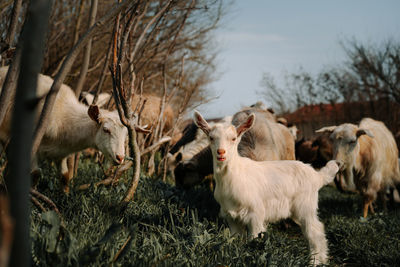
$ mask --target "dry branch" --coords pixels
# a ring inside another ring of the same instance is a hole
[[[142,156],[148,153],[153,151],[163,144],[170,141],[171,139],[172,138],[168,136],[164,136],[156,142],[151,145],[152,146],[147,147],[143,150],[142,150],[140,154]]]
[[[79,7],[79,11],[76,24],[74,30],[73,44],[74,44],[78,41],[79,37],[79,31],[82,19],[84,9],[85,1],[86,0],[81,0],[80,3]]]
[[[33,196],[31,196],[31,200],[35,205],[36,206],[38,207],[41,212],[45,212],[47,211],[45,207],[41,204],[37,198]]]
[[[9,47],[13,47],[17,27],[18,23],[18,19],[20,18],[20,13],[22,4],[22,0],[15,0],[14,3],[12,11],[12,15],[6,38],[6,42]]]
[[[123,251],[128,244],[132,237],[131,236],[130,234],[127,239],[115,255],[112,261],[113,262],[115,262]]]
[[[81,69],[80,74],[75,90],[75,95],[79,98],[81,92],[86,78],[89,67],[91,50],[92,48],[92,38],[89,38],[85,50]],[[90,14],[88,25],[89,29],[92,27],[95,22],[97,11],[98,4],[98,0],[92,0]]]
[[[113,80],[113,93],[116,106],[122,122],[128,129],[130,158],[131,158],[134,166],[134,172],[131,185],[122,203],[126,203],[132,200],[137,187],[140,176],[140,153],[137,142],[136,130],[145,131],[145,130],[136,125],[136,119],[133,113],[131,103],[134,92],[134,86],[129,86],[128,88],[124,88],[122,76],[122,61],[124,53],[125,45],[127,41],[127,36],[132,28],[134,22],[131,16],[129,23],[125,27],[122,38],[119,36],[119,32],[116,30],[113,37],[114,43],[114,51],[113,64],[111,69]],[[131,55],[132,59],[150,26],[154,23],[154,21],[164,13],[172,2],[170,0],[166,5],[157,12],[148,23],[141,34],[135,46],[134,51]],[[131,85],[134,85],[136,77],[132,71],[131,76]],[[118,58],[117,55],[117,46],[118,40],[120,40],[119,51]],[[115,24],[118,25],[120,21],[116,21]]]
[[[36,197],[40,199],[46,203],[53,208],[56,213],[61,217],[61,214],[59,210],[53,201],[44,195],[39,192],[35,189],[31,188],[30,191],[31,194]]]

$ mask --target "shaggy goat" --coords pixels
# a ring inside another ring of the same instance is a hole
[[[69,182],[72,178],[72,172],[68,170],[65,157],[73,153],[84,149],[90,147],[98,149],[117,164],[121,164],[125,157],[125,142],[127,135],[127,128],[121,124],[117,110],[113,112],[97,108],[99,106],[87,106],[79,102],[71,88],[63,84],[58,93],[48,123],[44,136],[38,150],[38,156],[52,159],[59,162],[61,174],[64,179],[64,191],[69,192]],[[10,136],[10,128],[13,103],[10,103],[4,120],[0,127],[0,138],[4,143]],[[53,83],[53,79],[48,76],[40,74],[38,78],[37,94],[40,98],[47,94]],[[8,67],[4,67],[0,69],[0,87],[2,86]],[[37,155],[33,160],[33,173],[37,173]],[[44,98],[39,102],[37,110],[39,115],[44,103]]]
[[[245,121],[236,127],[231,124],[218,123],[211,127],[198,112],[194,113],[194,121],[206,134],[209,140],[213,158],[214,177],[216,184],[214,196],[221,207],[219,215],[227,220],[232,233],[243,233],[247,228],[249,237],[255,238],[264,231],[267,223],[287,218],[291,218],[301,226],[304,234],[308,240],[314,264],[326,263],[328,259],[328,249],[324,231],[324,226],[319,220],[317,215],[318,201],[318,192],[321,187],[331,182],[339,169],[335,161],[331,161],[318,172],[308,165],[298,161],[254,161],[248,158],[240,156],[237,151],[242,134],[252,127],[255,119],[255,114],[250,114]]]
[[[340,177],[344,177],[347,190],[358,190],[362,195],[364,199],[363,212],[363,216],[367,217],[369,208],[373,214],[374,210],[372,204],[376,200],[378,192],[382,196],[382,200],[386,201],[383,195],[387,187],[392,187],[396,186],[398,191],[400,188],[400,178],[398,156],[398,151],[395,140],[392,134],[382,122],[374,120],[370,118],[364,118],[358,126],[353,124],[347,123],[337,126],[323,127],[315,132],[331,132],[330,138],[333,140],[333,159],[341,162],[342,166],[340,172]]]

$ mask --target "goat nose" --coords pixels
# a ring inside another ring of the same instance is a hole
[[[124,159],[124,157],[120,155],[116,155],[116,158],[118,163],[122,163]]]
[[[217,154],[222,155],[223,153],[224,155],[226,151],[223,149],[218,149],[217,152]]]

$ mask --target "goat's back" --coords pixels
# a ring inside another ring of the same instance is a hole
[[[244,134],[238,147],[239,153],[243,156],[259,161],[266,160],[295,160],[294,147],[294,140],[287,127],[271,120],[269,116],[266,116],[266,112],[261,112],[257,110],[247,109],[248,110],[243,110],[235,114],[232,119],[232,124],[237,126],[243,122],[251,112],[257,116],[255,122],[252,128]]]
[[[359,123],[359,128],[369,130],[374,137],[372,138],[366,135],[359,136],[360,150],[360,154],[368,165],[367,168],[372,169],[380,169],[384,184],[392,184],[393,179],[398,182],[400,181],[398,155],[398,151],[396,143],[392,133],[388,129],[383,122],[377,121],[369,118],[365,118]]]
[[[161,103],[162,100],[159,96],[148,94],[142,96],[142,100],[147,99],[145,105],[141,114],[141,119],[140,124],[144,125],[148,125],[149,127],[154,126],[157,122],[159,115]],[[172,128],[174,117],[174,113],[172,108],[170,104],[166,103],[164,107],[163,119],[164,121],[164,133]],[[132,107],[134,110],[139,103],[140,97],[139,95],[135,95],[132,100]]]
[[[46,134],[51,133],[54,135],[58,135],[60,130],[65,124],[64,118],[75,115],[69,111],[74,108],[79,108],[84,112],[85,107],[79,103],[74,93],[70,87],[64,84],[62,84],[58,93],[52,110],[50,114],[49,122],[47,127]],[[43,107],[46,95],[50,90],[54,80],[50,77],[42,74],[39,74],[37,82],[37,88],[36,93],[37,97],[42,99],[38,102],[36,118],[37,119]],[[12,109],[14,102],[14,95],[12,101],[8,105],[6,115],[0,129],[0,137],[3,142],[8,139],[10,135]],[[0,88],[2,88],[8,70],[8,66],[0,68]]]

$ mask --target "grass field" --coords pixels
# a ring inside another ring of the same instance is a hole
[[[115,186],[93,188],[83,191],[74,190],[67,196],[62,191],[54,168],[49,165],[43,166],[43,176],[38,185],[38,190],[53,200],[61,211],[63,223],[53,211],[42,213],[32,203],[31,229],[33,265],[38,266],[222,266],[307,266],[309,262],[309,252],[307,243],[298,226],[291,222],[270,225],[264,237],[249,241],[239,237],[231,237],[226,223],[218,217],[218,205],[214,200],[212,194],[206,186],[199,186],[187,191],[176,188],[172,183],[165,183],[155,178],[142,176],[135,196],[135,200],[122,210],[118,204],[129,185],[129,177],[125,177]],[[361,199],[359,195],[339,193],[335,188],[325,187],[320,190],[319,215],[325,226],[330,252],[330,266],[400,266],[400,207],[392,208],[385,214],[379,206],[376,214],[369,216],[367,220],[361,219]],[[85,159],[81,161],[75,185],[99,181],[105,177],[98,166]]]

